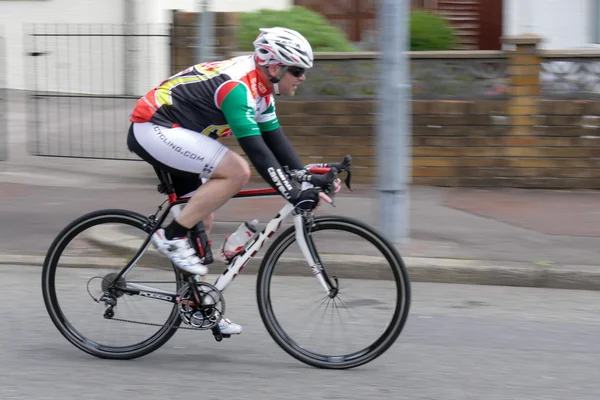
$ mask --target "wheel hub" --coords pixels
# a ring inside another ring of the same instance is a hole
[[[124,293],[120,288],[126,288],[126,283],[125,279],[121,276],[115,283],[118,273],[110,273],[101,279],[101,288],[103,293],[108,293],[116,298],[123,297]]]

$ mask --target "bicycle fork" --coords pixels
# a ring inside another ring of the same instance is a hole
[[[296,240],[306,261],[310,267],[317,279],[324,289],[330,298],[335,298],[338,292],[338,279],[334,275],[335,286],[332,282],[322,264],[310,232],[312,221],[300,215],[294,215],[294,224],[296,232]]]

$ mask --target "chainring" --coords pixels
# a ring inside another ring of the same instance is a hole
[[[178,292],[178,304],[181,317],[184,323],[191,326],[196,329],[206,330],[214,328],[219,322],[225,313],[225,301],[221,292],[214,286],[205,282],[195,282],[196,287],[202,304],[197,304],[194,292],[191,286],[187,284]]]

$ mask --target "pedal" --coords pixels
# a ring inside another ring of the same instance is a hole
[[[214,337],[217,342],[221,342],[224,336],[221,332],[218,326],[216,326],[211,329]]]
[[[218,326],[216,326],[211,329],[215,338],[215,339],[217,342],[221,342],[223,338],[230,338],[231,336],[231,334],[222,334]]]

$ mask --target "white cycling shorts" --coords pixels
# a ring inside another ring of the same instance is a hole
[[[180,170],[198,174],[203,178],[209,179],[225,154],[229,149],[216,140],[194,131],[180,127],[168,128],[147,122],[145,123],[133,123],[133,132],[136,140],[150,155],[158,161],[170,167]]]

